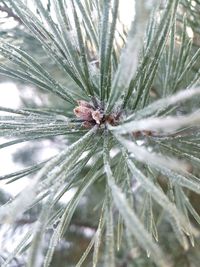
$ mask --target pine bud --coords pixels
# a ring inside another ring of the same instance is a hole
[[[94,111],[92,111],[92,117],[96,122],[97,124],[101,124],[102,118],[103,118],[103,114],[98,110]]]
[[[73,110],[75,115],[77,116],[75,117],[81,118],[83,120],[87,121],[91,121],[93,120],[92,113],[93,110],[89,108],[83,106],[79,106],[77,107]]]

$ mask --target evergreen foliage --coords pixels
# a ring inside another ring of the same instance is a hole
[[[2,263],[2,267],[10,266],[13,259],[28,250],[27,267],[51,266],[60,241],[66,234],[70,235],[70,225],[80,209],[80,204],[84,197],[91,198],[91,203],[86,203],[89,207],[93,230],[93,236],[75,266],[158,266],[165,267],[181,265],[176,255],[182,255],[184,266],[198,266],[199,229],[200,217],[192,201],[192,195],[200,193],[199,169],[200,157],[200,135],[199,128],[200,120],[199,101],[200,89],[199,85],[200,49],[199,37],[200,17],[200,2],[196,0],[136,1],[131,28],[128,31],[119,18],[119,0],[49,0],[46,5],[40,0],[32,0],[34,10],[23,0],[1,0],[1,7],[10,11],[23,26],[24,36],[30,34],[37,46],[41,46],[48,59],[62,74],[58,78],[49,63],[40,62],[37,52],[28,53],[25,49],[7,41],[3,34],[0,40],[0,74],[35,86],[60,100],[65,109],[57,109],[56,107],[11,109],[0,107],[8,115],[0,115],[0,136],[12,139],[0,145],[1,149],[18,143],[58,136],[68,139],[62,151],[56,156],[0,178],[10,183],[29,175],[30,183],[21,193],[11,200],[5,200],[0,209],[0,220],[2,224],[13,223],[26,214],[37,208],[37,219],[10,255]],[[67,204],[59,203],[62,196],[73,189],[75,194]],[[173,240],[174,250],[164,240]],[[44,249],[44,241],[48,237],[48,247]],[[188,36],[188,30],[194,34],[193,39]]]

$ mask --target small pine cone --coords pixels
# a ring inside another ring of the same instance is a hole
[[[77,107],[73,110],[75,115],[79,118],[86,121],[92,121],[93,119],[92,114],[93,110],[89,108],[83,106],[79,106]]]
[[[113,115],[110,115],[106,116],[106,122],[111,125],[114,126],[115,124],[115,117]]]
[[[94,111],[92,111],[92,117],[96,122],[97,124],[101,124],[102,118],[103,118],[103,114],[98,110]]]

